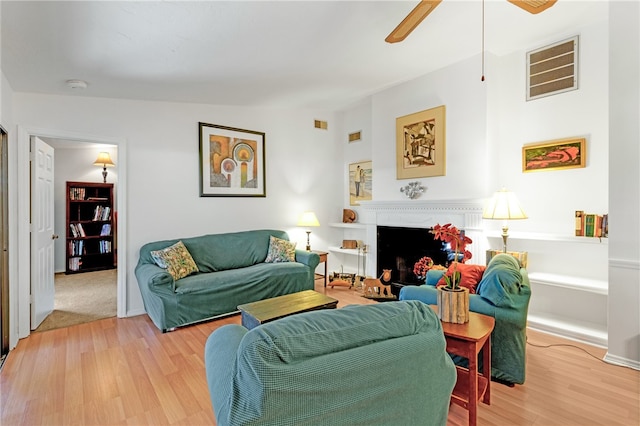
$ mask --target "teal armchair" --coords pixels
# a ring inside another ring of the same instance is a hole
[[[407,425],[446,425],[450,398],[456,379],[455,366],[445,349],[445,341],[439,319],[429,307],[417,301],[402,302],[396,301],[381,304],[348,306],[342,309],[314,311],[295,315],[267,323],[250,330],[236,324],[221,326],[209,336],[205,348],[205,365],[210,396],[218,426],[262,425]]]
[[[470,294],[469,306],[471,311],[495,317],[496,322],[491,337],[492,369],[491,376],[496,380],[510,385],[524,383],[526,366],[526,330],[528,309],[531,293],[527,270],[520,267],[519,262],[513,256],[506,254],[499,254],[491,259],[476,289],[476,294]],[[400,291],[399,300],[419,300],[427,304],[435,305],[437,301],[437,291],[434,285],[445,271],[431,271],[427,277],[427,284],[419,286],[405,286]],[[455,364],[464,365],[466,360],[454,358]]]

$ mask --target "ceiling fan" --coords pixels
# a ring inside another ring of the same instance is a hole
[[[389,43],[394,43],[402,41],[440,4],[442,0],[422,0],[387,37],[385,41]],[[506,0],[530,13],[535,14],[542,12],[553,5],[558,0]]]

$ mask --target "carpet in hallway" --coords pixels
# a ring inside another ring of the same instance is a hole
[[[89,322],[100,319],[116,316],[117,302],[117,269],[66,275],[62,273],[55,275],[55,297],[54,310],[40,325],[35,331],[44,331]]]

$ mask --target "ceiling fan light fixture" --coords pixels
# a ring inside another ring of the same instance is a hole
[[[533,14],[537,14],[549,8],[555,4],[557,0],[507,0],[511,3],[519,7],[528,12]]]
[[[387,37],[385,41],[389,43],[394,43],[402,41],[438,6],[442,0],[422,0],[403,20]]]

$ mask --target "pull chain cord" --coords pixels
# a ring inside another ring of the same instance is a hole
[[[484,82],[485,80],[484,72],[485,66],[485,62],[484,64],[485,58],[485,10],[485,0],[482,0],[482,72],[481,81]]]

